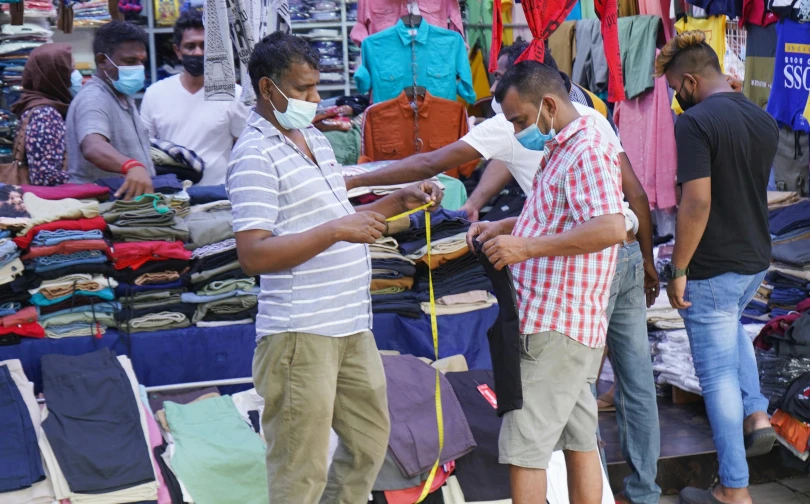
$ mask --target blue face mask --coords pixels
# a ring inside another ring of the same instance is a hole
[[[116,66],[107,55],[107,59],[118,69],[118,80],[112,81],[113,87],[122,94],[130,96],[143,89],[145,80],[145,68],[143,65],[129,66]]]
[[[81,89],[83,81],[83,76],[79,71],[74,69],[71,75],[71,84],[70,89],[71,95],[75,97]]]
[[[551,127],[548,134],[541,133],[537,125],[543,106],[542,102],[536,119],[534,123],[520,132],[516,134],[516,138],[521,145],[527,149],[535,151],[543,151],[544,149],[545,143],[553,139],[556,134],[556,132],[553,127],[553,116],[551,120]]]

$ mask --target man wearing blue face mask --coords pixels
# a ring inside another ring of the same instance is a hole
[[[553,450],[563,449],[569,474],[569,494],[573,503],[597,503],[602,501],[602,478],[596,438],[597,408],[591,389],[597,378],[607,333],[607,311],[612,278],[617,265],[617,244],[626,238],[622,202],[620,164],[616,147],[598,130],[592,117],[581,116],[570,100],[558,72],[543,64],[527,60],[506,71],[494,93],[506,118],[514,127],[517,139],[525,149],[545,152],[523,210],[517,219],[472,224],[467,240],[476,239],[496,269],[512,268],[519,310],[522,347],[521,370],[524,398],[524,408],[504,414],[499,442],[500,462],[509,465],[514,504],[545,502],[547,469]]]
[[[387,228],[386,218],[442,198],[439,188],[427,181],[403,189],[371,204],[353,208],[349,202],[345,184],[329,141],[311,124],[320,98],[316,87],[320,79],[318,54],[302,39],[278,31],[264,38],[253,50],[248,70],[258,102],[233,150],[225,183],[233,209],[233,225],[240,264],[247,275],[262,275],[256,329],[258,341],[253,362],[253,379],[257,392],[266,400],[262,420],[268,443],[266,456],[269,500],[277,503],[365,502],[385,457],[390,436],[385,375],[371,330],[370,259],[367,244],[375,242]],[[327,471],[330,426],[341,438],[331,468]]]
[[[115,197],[129,199],[152,191],[151,177],[155,175],[150,154],[149,136],[143,125],[132,96],[143,89],[145,80],[144,65],[147,58],[147,35],[141,28],[129,23],[114,21],[100,28],[96,33],[93,44],[97,73],[83,87],[73,100],[67,116],[67,139],[68,169],[72,183],[89,183],[98,179],[118,175],[126,179]]]

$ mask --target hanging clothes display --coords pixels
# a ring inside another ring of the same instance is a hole
[[[215,0],[205,0],[204,7],[204,17],[206,25],[205,35],[204,72],[204,80],[205,100],[210,101],[232,101],[236,98],[234,60],[232,49],[232,44],[226,42],[230,41],[228,9],[224,2]]]
[[[580,0],[581,9],[582,13],[582,20],[588,20],[597,19],[596,13],[595,11],[594,0]]]
[[[638,0],[617,0],[617,6],[618,16],[621,17],[635,16],[640,13],[639,8],[639,4]]]
[[[674,207],[676,203],[675,189],[676,185],[677,155],[672,114],[670,108],[668,85],[664,76],[655,79],[654,88],[635,98],[616,104],[614,118],[623,140],[622,144],[633,168],[645,190],[651,207],[662,209]]]
[[[491,96],[491,86],[484,61],[484,52],[480,46],[476,45],[470,52],[470,63],[473,87],[477,99],[480,100]]]
[[[677,33],[694,30],[701,31],[706,35],[706,43],[714,50],[718,57],[721,70],[725,72],[725,66],[724,61],[726,50],[725,38],[726,22],[726,16],[721,15],[702,19],[689,16],[680,19],[675,25]],[[675,98],[673,96],[671,108],[676,114],[680,115],[683,111]]]
[[[489,28],[487,28],[471,25],[490,25],[492,22],[494,0],[466,0],[465,7],[467,26],[467,43],[472,48],[478,43],[485,54],[485,59],[489,57],[489,50],[491,37]],[[502,22],[506,25],[515,22],[513,19],[514,0],[499,0],[501,4]],[[514,33],[512,28],[505,28],[503,34],[503,41],[505,45],[512,45],[514,38]]]
[[[673,35],[673,24],[670,16],[671,4],[672,0],[639,0],[639,14],[644,15],[651,15],[661,17],[663,24],[663,33],[666,41],[669,41]]]
[[[656,45],[659,40],[661,18],[657,16],[647,15],[643,16],[621,17],[618,21],[623,73],[625,79],[624,84],[626,99],[632,99],[654,86],[654,78]]]
[[[576,57],[574,61],[570,80],[595,93],[606,93],[608,85],[608,67],[604,52],[600,21],[594,19],[584,19],[576,23]]]
[[[417,98],[418,121],[414,117],[414,110],[408,97],[404,91],[397,98],[373,105],[367,109],[363,126],[363,138],[362,153],[372,161],[399,160],[419,152],[431,152],[458,140],[468,132],[467,112],[463,105],[455,101],[438,98],[427,92],[423,98]],[[455,177],[460,175],[469,176],[475,168],[477,160],[447,171],[446,174]],[[416,144],[420,147],[417,152]]]
[[[763,108],[767,105],[773,82],[777,40],[776,26],[772,25],[764,27],[748,24],[747,31],[745,70],[743,91],[747,98]]]
[[[706,12],[706,16],[727,16],[732,19],[741,17],[743,12],[743,0],[691,0],[690,3],[694,6],[702,9]]]
[[[368,37],[362,45],[362,62],[354,76],[358,90],[364,94],[371,91],[374,103],[396,98],[406,86],[424,86],[433,96],[455,101],[457,95],[472,105],[476,100],[469,61],[464,40],[458,33],[434,26],[423,19],[415,33],[400,20],[393,27]]]
[[[359,46],[367,37],[383,31],[394,26],[401,16],[408,14],[408,0],[359,0],[358,7],[357,22],[351,30],[350,37]],[[418,4],[419,12],[423,19],[433,26],[453,31],[461,35],[465,34],[458,0],[419,0]]]
[[[810,25],[789,19],[784,19],[776,24],[777,38],[777,44],[773,82],[766,110],[776,119],[780,126],[786,125],[797,131],[810,132],[810,123],[803,115],[808,98],[808,90],[810,90],[810,79],[806,78],[810,70],[810,54],[805,50],[810,43]]]
[[[749,29],[750,25],[763,26],[768,26],[776,22],[778,18],[775,14],[767,9],[765,0],[743,0],[742,17]],[[750,32],[748,36],[750,37]]]
[[[804,1],[790,0],[767,0],[768,9],[779,18],[785,20],[791,20],[803,23],[810,22],[810,9],[807,9]]]
[[[552,33],[548,39],[548,47],[560,71],[568,75],[572,75],[574,57],[575,53],[575,36],[577,21],[565,21]]]

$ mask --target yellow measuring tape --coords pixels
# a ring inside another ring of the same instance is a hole
[[[429,493],[439,467],[444,443],[443,413],[442,409],[440,385],[440,373],[438,369],[436,371],[435,394],[435,400],[436,416],[438,429],[439,451],[436,462],[434,464],[420,496],[417,502],[422,503]],[[426,240],[428,261],[429,277],[429,286],[430,318],[435,360],[439,360],[438,334],[432,274],[430,267],[432,263],[431,256],[431,231],[430,212],[425,212]],[[390,222],[408,216],[412,214],[427,209],[435,204],[431,202],[388,219],[386,220]]]

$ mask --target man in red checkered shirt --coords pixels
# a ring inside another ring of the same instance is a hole
[[[468,237],[483,243],[483,250],[496,268],[512,267],[520,315],[522,349],[521,372],[525,407],[505,414],[499,440],[500,462],[511,466],[512,497],[515,504],[545,502],[547,467],[554,449],[564,449],[572,502],[586,504],[602,502],[602,479],[596,439],[597,407],[590,387],[597,379],[607,331],[606,311],[617,258],[617,244],[626,238],[622,201],[619,154],[609,140],[601,136],[592,118],[580,116],[570,101],[559,73],[544,64],[528,61],[516,65],[503,76],[495,94],[523,147],[545,151],[524,209],[517,219],[472,224]]]

